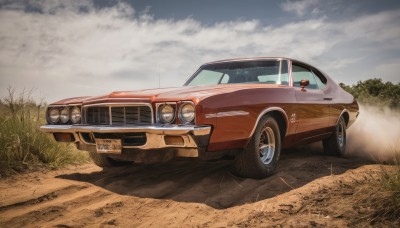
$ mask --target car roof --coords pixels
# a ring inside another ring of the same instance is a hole
[[[311,65],[302,61],[297,60],[292,58],[282,57],[251,57],[247,58],[241,58],[227,59],[210,62],[203,64],[204,65],[209,65],[221,63],[232,62],[242,62],[251,61],[268,60],[289,60],[294,61],[305,64],[311,66],[313,65]]]

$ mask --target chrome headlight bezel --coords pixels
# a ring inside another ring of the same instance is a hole
[[[189,101],[183,101],[179,108],[178,116],[180,121],[184,124],[193,124],[195,120],[196,114],[196,109],[194,103]],[[186,108],[192,109],[191,110],[188,111]],[[189,114],[189,119],[188,117]]]
[[[48,110],[48,122],[51,124],[57,124],[59,122],[60,118],[60,110],[56,108],[51,108],[49,109]]]
[[[70,119],[72,123],[73,124],[77,124],[81,122],[82,116],[81,108],[77,106],[76,106],[72,108],[70,112]]]
[[[68,107],[63,107],[61,111],[60,112],[60,120],[62,124],[64,124],[68,123],[68,122],[70,119],[70,112]]]
[[[158,119],[161,123],[165,124],[169,124],[174,122],[176,118],[175,112],[176,114],[176,108],[172,105],[168,103],[164,103],[166,104],[160,104],[158,107]],[[169,114],[169,118],[166,118],[167,115],[165,114]],[[168,109],[170,110],[167,110]]]
[[[81,105],[77,104],[69,105],[70,104],[66,105],[51,105],[47,108],[46,115],[47,124],[59,124],[64,125],[73,124],[77,124],[81,123],[82,119],[82,114]],[[76,116],[79,115],[78,119]],[[73,117],[72,115],[74,115],[74,119]],[[77,112],[79,113],[74,113]]]

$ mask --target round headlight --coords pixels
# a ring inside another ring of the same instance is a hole
[[[175,112],[174,108],[170,105],[162,105],[159,110],[159,116],[160,120],[164,123],[171,123],[175,118]]]
[[[60,114],[60,118],[61,122],[65,124],[66,123],[68,122],[70,118],[69,114],[69,110],[68,108],[64,108],[61,112]]]
[[[81,118],[81,111],[79,107],[74,107],[71,112],[71,120],[73,124],[76,124],[80,122]]]
[[[54,108],[50,110],[49,113],[49,119],[52,124],[56,124],[59,121],[60,117],[60,111],[57,109]]]
[[[179,117],[183,124],[184,123],[189,123],[193,121],[195,117],[195,108],[193,104],[191,103],[185,103],[180,107]]]

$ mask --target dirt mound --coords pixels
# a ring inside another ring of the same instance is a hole
[[[140,226],[144,227],[175,226],[265,226],[284,224],[291,225],[331,225],[336,226],[360,224],[360,216],[367,209],[353,208],[354,188],[360,184],[353,181],[362,178],[367,170],[379,170],[378,166],[365,166],[365,161],[345,158],[330,157],[300,149],[296,151],[288,151],[284,152],[276,174],[266,179],[258,180],[237,177],[231,172],[232,161],[199,162],[187,161],[177,161],[171,163],[102,169],[94,165],[86,165],[45,173],[31,173],[0,181],[0,227],[38,226],[77,227],[90,225],[111,226]]]
[[[193,162],[181,161],[161,164],[145,165],[130,167],[111,168],[88,174],[71,174],[58,176],[58,178],[87,182],[121,195],[133,196],[143,198],[168,199],[180,202],[187,202],[202,203],[217,209],[223,209],[267,199],[302,186],[320,177],[332,174],[339,174],[351,168],[355,168],[365,163],[358,160],[351,160],[343,158],[336,158],[310,154],[287,152],[282,159],[275,175],[261,180],[241,178],[232,174],[232,161]]]

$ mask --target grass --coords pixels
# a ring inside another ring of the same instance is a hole
[[[5,176],[22,171],[31,170],[35,170],[39,168],[43,168],[52,169],[62,167],[69,164],[80,164],[88,162],[89,158],[86,152],[77,150],[74,145],[57,143],[39,130],[39,127],[45,123],[44,115],[45,111],[45,105],[41,101],[38,105],[29,96],[30,93],[22,92],[16,95],[15,90],[9,88],[7,97],[0,99],[0,175]]]
[[[370,199],[371,204],[376,208],[375,212],[372,216],[372,221],[378,221],[382,218],[385,218],[398,224],[400,223],[400,165],[396,159],[396,164],[392,166],[388,167],[382,166],[381,171],[379,177],[376,181],[376,184],[371,187],[374,188],[378,191]]]
[[[369,180],[365,186],[361,187],[358,194],[362,196],[357,203],[371,209],[368,215],[370,224],[374,225],[378,225],[382,222],[386,221],[390,221],[390,224],[395,224],[400,225],[400,165],[398,157],[394,157],[394,164],[390,165],[382,165],[380,170],[376,176],[371,175]],[[394,154],[398,156],[400,154],[395,151]]]

